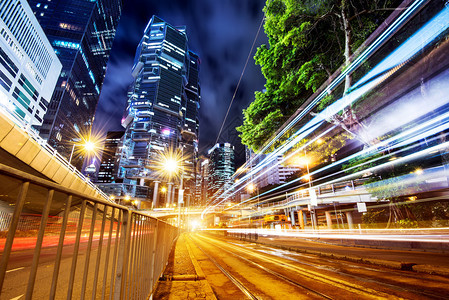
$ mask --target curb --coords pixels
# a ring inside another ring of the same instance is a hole
[[[445,276],[445,277],[449,277],[449,268],[442,267],[438,266],[430,265],[415,265],[412,267],[414,272],[425,273],[429,274]]]

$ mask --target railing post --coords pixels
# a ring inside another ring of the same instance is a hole
[[[81,295],[80,299],[82,300],[84,299],[87,285],[88,270],[89,270],[90,257],[92,246],[92,242],[95,229],[96,217],[98,207],[98,203],[95,203],[93,212],[92,217],[91,224],[89,232],[88,246],[87,247],[85,264],[83,272],[83,279],[82,284]]]
[[[0,294],[2,289],[2,288],[6,272],[8,262],[13,242],[17,228],[20,216],[22,212],[26,196],[29,186],[29,182],[23,182],[17,199],[14,212],[8,232],[3,254],[1,259],[0,270]]]
[[[118,248],[120,241],[123,237],[120,233],[121,227],[121,221],[123,218],[123,210],[120,209],[117,221],[116,234],[114,245],[113,261],[111,277],[110,288],[110,295],[109,300],[111,300],[113,295],[115,294],[115,289],[116,271],[118,260]]]
[[[105,205],[103,207],[103,213],[101,229],[99,242],[98,246],[96,263],[95,267],[95,271],[93,287],[92,292],[92,299],[95,299],[96,293],[97,295],[97,287],[100,268],[101,258],[103,245],[104,233],[105,229],[106,219],[107,212],[109,207]],[[105,261],[105,263],[104,268],[107,269],[107,261]]]
[[[64,242],[65,234],[67,226],[69,214],[72,200],[72,194],[67,197],[63,218],[63,222],[61,227],[58,245],[57,251],[54,268],[51,288],[50,295],[50,299],[54,299],[56,294],[57,280],[58,280],[60,264],[61,264],[62,252]]]
[[[86,200],[83,200],[79,217],[75,243],[74,248],[72,261],[70,273],[69,284],[68,288],[67,299],[72,299],[73,287],[75,278],[75,274],[77,262],[79,247],[82,230],[83,228],[84,216],[86,208],[87,202]]]
[[[48,191],[47,198],[43,210],[36,243],[29,278],[26,294],[26,299],[31,300],[34,288],[38,265],[41,251],[42,247],[42,243],[46,226],[47,224],[49,214],[52,201],[53,199],[54,191],[53,189]]]
[[[155,282],[154,274],[155,272],[155,262],[156,254],[157,240],[158,232],[159,222],[156,218],[156,223],[154,227],[153,245],[152,253],[151,268],[150,266],[151,272],[151,291],[152,293],[153,289]]]
[[[115,278],[115,286],[114,299],[119,300],[124,298],[121,296],[125,294],[125,289],[127,272],[129,257],[129,247],[131,236],[131,222],[132,212],[128,210],[123,210],[123,220],[121,232],[121,238],[119,246],[117,266]]]
[[[106,288],[107,284],[108,274],[110,255],[111,245],[113,235],[114,219],[116,207],[112,207],[112,210],[110,219],[108,239],[107,249],[105,261],[105,265],[103,279],[103,283],[102,294],[101,299],[105,299]]]

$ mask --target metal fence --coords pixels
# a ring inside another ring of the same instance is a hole
[[[12,299],[23,295],[25,299],[146,299],[151,295],[166,264],[172,245],[178,234],[178,229],[166,223],[119,205],[87,196],[48,181],[0,164],[0,200],[2,204],[14,207],[14,214],[0,214],[0,218],[8,218],[0,221],[7,224],[7,231],[0,232],[0,250],[1,254],[0,277],[0,294],[2,299]]]

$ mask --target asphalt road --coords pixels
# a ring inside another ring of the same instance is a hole
[[[7,272],[2,290],[0,296],[0,300],[7,299],[25,299],[25,295],[30,273],[32,258],[33,260],[34,249],[26,249],[28,250],[12,251],[8,264]],[[56,254],[56,246],[42,248],[39,263],[33,294],[33,299],[48,299],[50,292]],[[66,299],[74,248],[74,244],[64,245],[59,274],[56,296],[56,299]],[[86,258],[87,242],[82,242],[79,249],[73,292],[73,299],[80,299],[83,279],[82,277]],[[97,256],[98,242],[94,242],[89,262],[89,268],[86,292],[86,297],[91,298],[93,290],[93,281]],[[100,298],[103,286],[103,271],[101,271],[97,287],[96,298]],[[103,270],[105,265],[105,248],[108,241],[104,241],[102,254],[100,262],[100,270]],[[109,277],[107,281],[106,295],[109,295]],[[112,265],[112,252],[108,264]]]
[[[202,234],[190,234],[188,240],[192,247],[193,254],[203,270],[209,283],[218,299],[239,299],[252,298],[242,290],[246,290],[257,299],[396,299],[449,299],[449,278],[442,276],[405,271],[347,261],[337,260],[304,253],[293,252],[259,244],[223,238]],[[235,281],[239,283],[244,288],[237,288]],[[224,274],[220,267],[224,269],[230,276]],[[323,252],[326,246],[322,244]]]

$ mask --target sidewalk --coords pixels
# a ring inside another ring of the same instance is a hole
[[[191,252],[190,247],[185,237],[185,233],[182,233],[177,240],[175,246],[170,254],[167,266],[162,278],[159,282],[152,299],[206,299],[215,300],[216,298],[211,288],[205,278],[204,274],[198,264]]]

